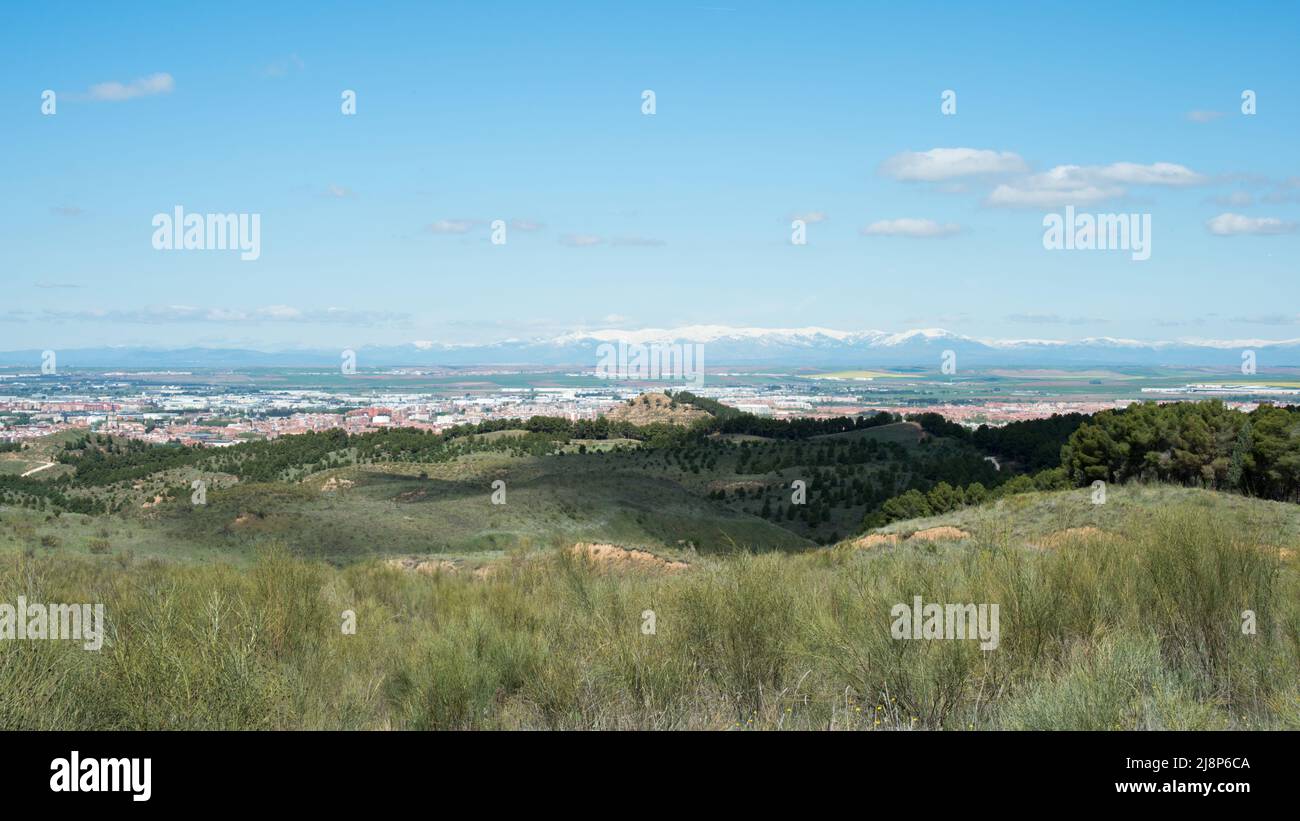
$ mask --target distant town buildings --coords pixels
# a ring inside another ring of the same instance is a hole
[[[76,395],[44,396],[0,396],[0,441],[25,440],[71,430],[93,431],[154,443],[180,442],[188,445],[225,446],[244,441],[339,429],[355,434],[399,426],[440,432],[454,426],[493,420],[551,416],[575,420],[594,418],[656,386],[630,383],[603,384],[597,387],[505,387],[462,393],[377,391],[363,394],[313,389],[249,390],[200,384],[192,386],[143,384],[130,381],[132,373],[118,372],[99,376],[114,377]],[[1073,412],[1090,413],[1128,405],[1133,399],[1075,401],[1012,393],[1005,399],[927,401],[924,396],[903,401],[877,387],[845,381],[822,381],[815,385],[745,384],[692,388],[692,392],[755,415],[775,418],[848,416],[884,411],[900,414],[935,412],[967,426],[994,425]],[[1247,393],[1295,396],[1300,390],[1242,385],[1195,385],[1176,388],[1143,388],[1140,393],[1190,398],[1200,395],[1229,396]],[[1256,402],[1228,402],[1249,411]],[[11,390],[20,380],[0,383],[0,390]]]

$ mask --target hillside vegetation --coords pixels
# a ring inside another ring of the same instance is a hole
[[[968,534],[954,540],[910,539],[871,548],[697,558],[686,570],[633,572],[565,551],[516,551],[489,573],[411,572],[374,559],[338,569],[263,545],[250,567],[15,554],[0,555],[0,601],[104,602],[110,638],[100,653],[66,642],[4,642],[0,649],[0,726],[10,729],[351,728],[959,729],[1077,729],[1300,728],[1300,573],[1280,548],[1273,507],[1204,490],[1147,500],[1140,491],[1130,500],[1119,492],[1096,530],[1074,530],[1048,544],[1018,535],[998,505],[959,514]],[[939,602],[999,603],[1000,641],[992,651],[973,641],[902,641],[891,637],[891,608],[916,596]],[[1076,491],[1015,499],[1041,532],[1069,531],[1093,505]],[[342,632],[347,610],[356,614],[356,634]],[[1253,634],[1242,630],[1247,609],[1257,617]]]
[[[686,392],[644,395],[609,417],[575,422],[545,417],[458,427],[439,434],[401,428],[350,436],[339,430],[242,444],[220,450],[163,446],[88,434],[65,434],[2,456],[48,459],[55,467],[27,476],[0,473],[0,502],[38,514],[12,517],[8,534],[0,527],[0,546],[31,550],[54,541],[73,550],[158,555],[192,558],[246,560],[261,541],[277,540],[295,554],[344,563],[379,554],[468,554],[588,541],[621,543],[663,551],[802,550],[910,519],[938,516],[1015,495],[1107,483],[1153,482],[1236,491],[1244,495],[1294,502],[1300,492],[1300,410],[1265,405],[1246,415],[1215,402],[1136,406],[1089,416],[1073,414],[971,431],[936,414],[788,420],[756,417]],[[97,522],[92,540],[74,514],[86,514]],[[205,502],[193,504],[193,483],[205,486]]]
[[[687,394],[657,395],[642,407],[695,419],[688,426],[658,420],[643,424],[612,418],[575,422],[543,417],[453,429],[441,434],[402,429],[350,436],[336,430],[214,449],[156,446],[91,434],[64,442],[52,451],[65,475],[51,480],[0,476],[0,500],[35,513],[8,542],[17,548],[34,548],[52,538],[73,549],[87,549],[75,513],[98,518],[113,534],[110,551],[156,556],[155,544],[171,541],[175,557],[247,557],[258,542],[277,539],[294,553],[344,563],[376,554],[466,553],[590,541],[623,543],[671,551],[797,550],[834,542],[861,529],[865,517],[898,493],[944,481],[995,485],[1005,478],[970,444],[924,433],[917,424],[889,416],[792,421],[757,418]],[[205,486],[205,499],[196,504],[191,488],[196,481]]]
[[[1000,728],[1096,729],[1300,728],[1300,515],[1291,474],[1300,426],[1293,409],[1263,408],[1247,416],[1208,402],[1204,409],[1062,417],[970,431],[935,415],[783,420],[759,418],[678,393],[667,404],[704,412],[688,424],[543,418],[469,426],[438,434],[398,429],[352,437],[336,431],[210,450],[148,446],[91,434],[38,443],[57,475],[0,476],[0,601],[103,602],[110,632],[99,653],[62,641],[0,641],[0,728],[809,728],[878,730]],[[995,649],[970,640],[901,640],[892,633],[893,609],[915,599],[958,606],[998,605],[1002,633]]]

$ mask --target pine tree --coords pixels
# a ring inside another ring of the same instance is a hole
[[[1226,482],[1229,489],[1245,491],[1243,484],[1245,459],[1253,447],[1252,426],[1248,420],[1242,426],[1238,434],[1230,459],[1230,464],[1226,478]]]

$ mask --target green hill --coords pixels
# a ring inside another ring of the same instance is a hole
[[[0,553],[0,601],[20,595],[104,603],[111,629],[107,646],[96,654],[70,642],[4,642],[0,649],[0,726],[11,729],[538,728],[956,730],[1300,729],[1300,565],[1276,547],[1281,535],[1294,536],[1295,515],[1281,507],[1208,491],[1119,487],[1100,508],[1076,491],[1023,495],[930,520],[894,523],[889,530],[903,534],[941,524],[969,528],[967,537],[947,541],[914,537],[890,546],[691,556],[687,565],[606,566],[563,549],[510,554],[472,572],[452,562],[427,573],[377,559],[336,568],[262,544],[244,567],[74,555],[56,549]],[[918,598],[942,606],[998,609],[997,630],[952,640],[911,640],[896,631],[898,615]],[[379,473],[333,493],[374,493],[400,510],[428,504],[410,478]],[[264,504],[278,539],[306,520],[276,525],[276,517],[319,489],[303,485]],[[207,512],[222,519],[260,494],[250,485],[237,504]],[[1053,542],[1040,537],[1063,525],[1080,528]],[[339,631],[344,613],[355,614],[356,635]],[[394,504],[392,492],[418,494]],[[113,529],[116,517],[93,517]]]
[[[134,555],[242,559],[261,542],[277,541],[297,554],[346,563],[377,555],[490,553],[583,540],[635,545],[657,551],[802,550],[856,533],[868,513],[907,488],[928,488],[941,479],[995,483],[1000,477],[973,445],[939,436],[921,438],[918,426],[888,417],[782,421],[729,412],[700,416],[694,424],[640,424],[608,419],[581,422],[535,417],[522,423],[469,426],[439,434],[399,429],[349,437],[338,431],[243,444],[219,450],[158,446],[85,434],[45,444],[63,480],[0,478],[0,502],[42,513],[112,513],[114,535],[107,549]],[[37,515],[29,531],[0,540],[18,550],[51,536],[72,550],[88,550],[90,538],[70,519],[43,521]],[[648,406],[702,413],[685,396],[652,395]],[[198,480],[206,486],[205,504],[191,504],[191,485]],[[490,502],[495,481],[506,483],[505,505]]]
[[[1281,546],[1300,546],[1300,505],[1257,499],[1207,490],[1156,484],[1109,485],[1104,504],[1094,504],[1092,490],[1088,488],[1049,492],[1029,492],[1012,495],[985,505],[966,508],[931,517],[898,521],[871,532],[900,535],[937,527],[953,527],[973,533],[997,534],[1002,538],[1028,543],[1071,529],[1094,528],[1107,532],[1120,533],[1135,522],[1150,518],[1162,508],[1175,507],[1202,511],[1244,527],[1259,528],[1272,535],[1270,541]]]
[[[319,472],[300,484],[246,484],[210,493],[206,504],[172,503],[163,510],[158,525],[179,540],[247,553],[260,541],[275,540],[299,554],[346,562],[383,554],[469,554],[525,548],[567,546],[579,541],[628,543],[664,552],[793,549],[810,547],[811,543],[760,518],[721,507],[669,479],[647,473],[603,471],[596,456],[519,457],[500,454],[481,454],[446,463],[359,466]],[[502,504],[493,504],[494,482],[503,482]]]

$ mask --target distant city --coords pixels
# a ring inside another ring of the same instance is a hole
[[[973,372],[959,377],[922,372],[715,371],[701,387],[672,381],[600,379],[595,372],[479,367],[461,370],[412,368],[376,369],[347,376],[316,370],[75,370],[53,375],[19,371],[0,372],[0,441],[23,441],[66,431],[81,430],[148,442],[222,447],[244,441],[339,429],[354,433],[399,427],[441,432],[458,425],[542,416],[590,420],[647,391],[687,390],[754,415],[777,418],[852,416],[886,411],[900,414],[935,412],[969,427],[1124,407],[1135,401],[1175,401],[1213,396],[1245,411],[1264,401],[1283,403],[1300,394],[1300,382],[1180,381],[1177,374],[1154,374],[1144,377],[1108,372]]]

